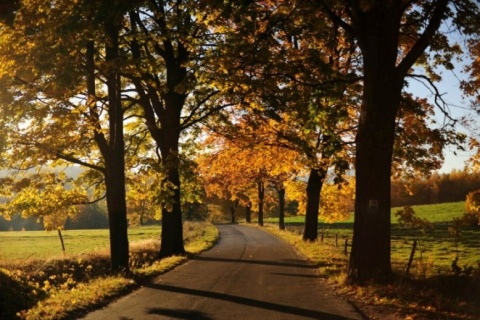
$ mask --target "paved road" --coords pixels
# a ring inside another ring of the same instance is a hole
[[[195,319],[202,320],[217,319],[221,320],[256,319],[363,319],[350,304],[333,294],[332,290],[317,277],[315,267],[311,265],[290,246],[278,239],[260,230],[246,226],[232,225],[219,226],[221,236],[217,245],[183,265],[157,278],[152,282],[131,294],[112,303],[104,309],[89,314],[85,319],[91,320],[164,319]]]

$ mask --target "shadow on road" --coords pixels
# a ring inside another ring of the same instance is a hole
[[[154,314],[171,317],[177,319],[186,319],[207,320],[211,320],[214,319],[210,317],[201,312],[188,310],[183,310],[175,309],[175,310],[160,308],[153,308],[148,311],[149,314]]]
[[[237,259],[214,258],[202,256],[194,256],[191,260],[209,261],[214,262],[224,262],[239,263],[256,264],[276,266],[292,267],[299,268],[317,269],[322,266],[318,264],[311,264],[305,261],[301,260],[283,260],[277,261],[259,260]]]
[[[256,300],[248,298],[213,292],[202,290],[183,288],[169,285],[153,284],[154,283],[145,285],[148,287],[160,290],[182,294],[198,296],[226,301],[249,306],[265,309],[288,314],[312,318],[312,319],[333,320],[343,320],[347,318],[328,313],[291,306]],[[173,310],[154,309],[153,311],[157,310],[158,314],[162,314],[159,312],[179,312],[177,311]],[[188,315],[185,311],[183,314],[185,320]],[[209,319],[207,318],[197,318],[200,319]],[[181,314],[179,318],[182,319]]]
[[[318,275],[301,274],[283,273],[270,273],[273,275],[285,276],[290,277],[308,278],[316,279],[320,279],[321,277]]]

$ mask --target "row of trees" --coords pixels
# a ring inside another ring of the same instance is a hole
[[[299,177],[306,177],[304,240],[316,240],[323,185],[339,184],[338,190],[348,190],[345,173],[354,167],[356,176],[354,235],[349,275],[354,281],[390,273],[390,191],[392,172],[407,175],[426,173],[441,166],[443,147],[449,143],[461,143],[466,138],[449,125],[433,127],[434,105],[404,92],[404,87],[412,77],[431,85],[441,78],[435,67],[454,68],[450,60],[463,49],[439,30],[445,20],[467,40],[472,53],[476,53],[479,7],[471,0],[393,1],[260,1],[256,2],[143,0],[78,1],[24,0],[1,6],[3,23],[0,27],[2,160],[4,165],[19,170],[42,166],[63,166],[69,162],[87,168],[72,185],[70,202],[81,203],[105,198],[109,217],[112,270],[128,269],[127,204],[126,189],[149,188],[156,194],[156,204],[162,219],[161,257],[184,253],[182,233],[182,203],[196,203],[201,192],[195,179],[200,177],[207,181],[206,192],[230,199],[247,207],[257,205],[260,223],[267,189],[275,190],[282,212],[286,192],[291,189],[290,196],[298,194]],[[19,194],[13,181],[5,191],[11,198]],[[446,113],[440,94],[436,95],[436,104]],[[475,94],[475,87],[464,85],[466,93]],[[474,78],[479,66],[474,63],[470,70]],[[413,73],[414,65],[424,73]]]
[[[64,224],[65,229],[104,229],[108,228],[108,218],[104,209],[97,204],[93,204],[91,205],[85,205],[80,207],[77,214],[73,217],[67,219]],[[46,229],[41,214],[39,219],[37,216],[33,216],[26,218],[20,214],[17,214],[7,220],[3,217],[0,217],[0,231],[42,230]]]
[[[412,180],[400,180],[392,182],[392,206],[396,207],[405,206],[411,206],[421,204],[429,204],[450,202],[465,201],[467,195],[471,192],[480,189],[480,174],[477,172],[473,172],[465,170],[461,171],[455,170],[449,173],[440,174],[436,173],[428,177]]]

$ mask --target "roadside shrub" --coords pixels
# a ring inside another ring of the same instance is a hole
[[[37,300],[45,296],[44,292],[27,283],[18,273],[14,273],[7,270],[0,269],[0,288],[3,288],[0,291],[0,319],[15,319],[18,311],[30,308],[35,304]]]
[[[409,206],[405,206],[402,210],[397,211],[395,214],[398,218],[398,221],[401,226],[405,228],[415,230],[423,233],[428,230],[432,229],[433,227],[432,223],[426,219],[421,218],[417,216],[413,208]]]
[[[471,192],[467,195],[466,200],[465,206],[466,212],[463,217],[462,219],[464,224],[466,225],[475,226],[479,226],[480,224],[480,190],[476,190],[476,191]]]

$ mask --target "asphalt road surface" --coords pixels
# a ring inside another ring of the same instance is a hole
[[[149,284],[97,311],[88,314],[84,319],[92,320],[192,319],[204,320],[215,319],[223,320],[252,319],[270,320],[277,319],[363,319],[350,304],[334,294],[332,290],[317,276],[316,269],[289,245],[275,237],[255,228],[238,225],[219,225],[220,240],[214,247],[173,270],[155,279]]]

